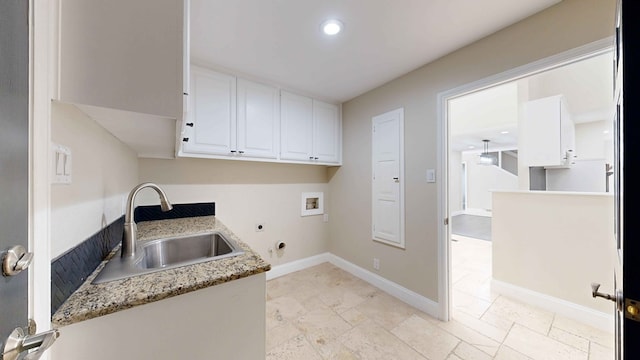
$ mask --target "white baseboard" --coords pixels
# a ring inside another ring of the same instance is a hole
[[[330,263],[382,290],[387,293],[412,306],[436,318],[439,318],[440,310],[439,304],[425,297],[399,285],[389,280],[347,261],[333,254],[329,254]]]
[[[267,281],[284,275],[301,270],[327,262],[363,280],[387,293],[412,306],[436,318],[439,318],[440,310],[439,304],[425,297],[382,277],[330,253],[325,253],[275,266],[271,270],[267,272]]]
[[[605,313],[561,299],[494,279],[491,283],[491,289],[497,293],[544,309],[604,331],[613,333],[614,327],[614,315]]]
[[[274,266],[267,273],[267,280],[269,280],[311,267],[330,261],[330,253],[324,253],[298,260],[297,260],[283,264]]]

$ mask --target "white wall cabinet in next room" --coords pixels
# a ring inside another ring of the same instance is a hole
[[[337,164],[341,163],[341,120],[338,106],[281,90],[281,146],[280,157],[284,160],[294,160],[314,163]]]
[[[519,139],[522,157],[528,166],[559,167],[571,167],[575,153],[575,126],[566,105],[566,101],[562,95],[557,95],[530,101],[524,104],[524,116],[520,124]]]

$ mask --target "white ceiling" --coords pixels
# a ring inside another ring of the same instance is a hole
[[[436,59],[561,1],[558,0],[302,0],[191,0],[191,62],[245,75],[328,101],[342,103]],[[320,24],[328,18],[337,18],[345,24],[344,32],[331,38],[321,33]]]
[[[527,77],[453,99],[449,102],[450,146],[453,151],[466,151],[473,145],[476,151],[482,150],[482,139],[490,139],[490,150],[517,148],[519,104],[526,101],[562,94],[565,99],[574,124],[579,124],[597,121],[607,121],[607,127],[611,125],[614,107],[613,96],[613,73],[612,69],[613,55],[610,51],[603,54]],[[502,134],[506,130],[509,134]]]

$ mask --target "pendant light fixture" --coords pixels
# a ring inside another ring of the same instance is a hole
[[[488,150],[489,142],[491,140],[484,139],[483,142],[483,151],[480,155],[480,159],[479,164],[484,165],[492,165],[494,162],[494,158],[490,155]]]

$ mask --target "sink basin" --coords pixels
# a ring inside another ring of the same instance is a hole
[[[200,259],[217,258],[225,257],[225,255],[233,255],[234,248],[230,244],[220,233],[211,233],[205,234],[175,238],[155,240],[147,243],[142,246],[143,255],[142,260],[137,264],[144,269],[148,269],[170,267],[176,264],[191,263]]]
[[[164,270],[208,261],[212,261],[239,255],[245,252],[234,242],[218,232],[217,232],[158,239],[145,242],[138,246],[135,259],[122,259],[118,253],[111,259],[92,282],[96,284]]]

